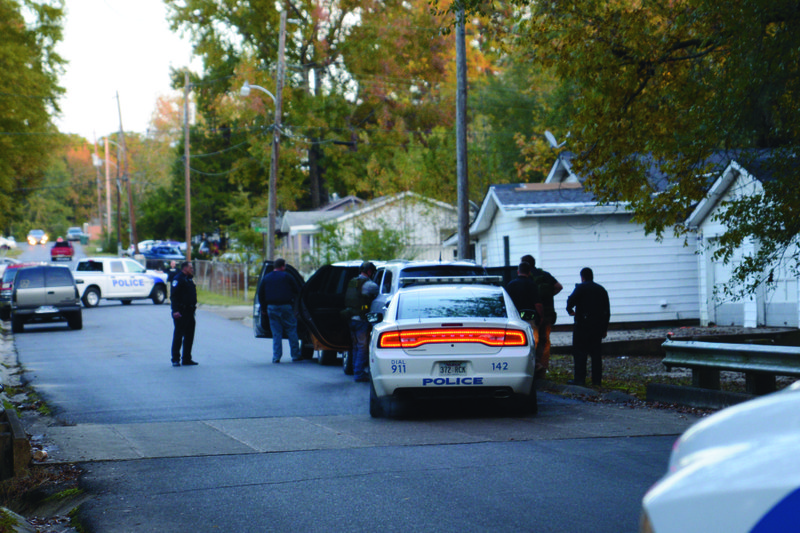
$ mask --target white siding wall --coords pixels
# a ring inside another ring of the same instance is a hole
[[[400,258],[374,258],[383,260],[398,259],[429,259],[438,260],[441,254],[442,259],[453,259],[455,247],[443,247],[441,243],[445,235],[457,229],[457,213],[455,209],[450,209],[412,197],[407,197],[343,221],[340,225],[344,233],[343,243],[350,245],[359,237],[360,232],[359,223],[368,229],[388,228],[402,232],[407,238],[410,245]]]
[[[510,243],[510,264],[515,265],[522,255],[529,253],[535,256],[538,266],[550,272],[564,287],[562,293],[556,296],[555,304],[559,317],[557,324],[571,323],[572,319],[566,313],[566,299],[580,280],[579,273],[581,268],[588,266],[594,271],[595,281],[606,287],[610,298],[613,323],[698,319],[698,264],[695,254],[694,238],[690,235],[689,246],[684,246],[684,240],[666,236],[660,243],[652,236],[646,236],[641,226],[630,222],[629,215],[520,218],[516,212],[506,213],[500,210],[491,227],[479,240],[478,245],[486,244],[488,252],[488,266],[503,266],[503,237],[508,235]]]
[[[724,295],[722,288],[729,280],[732,271],[744,255],[751,253],[755,245],[748,244],[734,256],[732,262],[726,265],[712,259],[716,239],[727,231],[727,227],[714,220],[714,216],[721,209],[718,205],[699,226],[703,236],[703,246],[699,247],[698,259],[700,270],[705,272],[700,288],[701,324],[740,325],[747,327],[765,326],[780,327],[800,327],[799,289],[797,277],[783,264],[776,265],[773,277],[776,284],[762,287],[754,296],[739,298]],[[760,191],[760,183],[746,175],[740,175],[722,198],[722,202],[744,195],[754,194]],[[791,252],[785,257],[791,257]]]

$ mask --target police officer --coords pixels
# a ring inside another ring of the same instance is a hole
[[[371,304],[378,294],[378,285],[371,280],[377,269],[372,262],[366,261],[361,264],[359,276],[349,281],[345,296],[345,304],[346,312],[351,316],[349,324],[352,342],[354,378],[355,382],[364,382],[369,381],[368,366],[368,354],[371,325],[366,319],[366,314],[369,310]]]
[[[300,350],[297,329],[297,324],[294,312],[294,301],[299,293],[299,287],[293,276],[286,269],[286,260],[280,257],[275,259],[273,266],[273,271],[265,276],[259,289],[259,302],[266,310],[273,339],[273,348],[272,363],[280,363],[282,356],[282,345],[284,335],[288,338],[292,362],[302,361]]]
[[[577,284],[574,290],[567,300],[567,313],[575,318],[575,324],[573,330],[573,354],[575,366],[574,379],[567,382],[571,384],[585,386],[588,356],[592,358],[591,371],[592,382],[594,386],[602,386],[602,366],[601,343],[606,336],[610,319],[610,306],[607,291],[600,285],[594,282],[592,268],[585,267],[580,271],[581,283]]]
[[[193,278],[194,271],[192,263],[184,260],[180,270],[172,282],[171,289],[171,308],[174,325],[174,331],[171,352],[172,366],[177,367],[198,365],[192,358],[192,348],[195,330],[195,312],[197,304],[197,293]],[[181,358],[181,344],[183,348],[183,354]]]

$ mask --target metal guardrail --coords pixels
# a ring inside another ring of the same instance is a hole
[[[738,344],[692,341],[674,341],[670,339],[661,344],[666,356],[662,362],[668,369],[677,368],[688,368],[692,370],[693,386],[707,389],[720,390],[720,371],[741,372],[745,374],[747,392],[756,395],[766,394],[776,390],[776,375],[800,377],[800,348],[796,347],[752,344]]]

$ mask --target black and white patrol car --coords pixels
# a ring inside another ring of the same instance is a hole
[[[376,323],[372,333],[369,358],[371,376],[370,413],[373,417],[394,415],[403,402],[410,399],[479,397],[489,400],[508,400],[517,412],[537,413],[537,399],[534,381],[535,355],[533,335],[529,322],[522,320],[508,294],[500,284],[502,278],[495,276],[468,276],[464,277],[449,277],[405,278],[400,288],[389,302],[384,313],[375,317]]]

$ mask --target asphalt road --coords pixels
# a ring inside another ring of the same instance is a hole
[[[167,306],[140,301],[126,307],[114,301],[84,311],[84,330],[72,331],[62,324],[30,325],[14,341],[26,377],[54,409],[58,423],[40,430],[52,461],[79,461],[86,472],[82,481],[93,497],[81,507],[81,517],[96,532],[315,531],[508,531],[621,533],[637,531],[639,503],[644,492],[663,474],[672,441],[694,420],[678,413],[579,402],[540,392],[540,413],[537,417],[510,418],[502,405],[488,408],[469,404],[420,406],[407,421],[369,418],[367,385],[354,383],[337,367],[321,367],[314,362],[271,364],[271,341],[253,338],[251,329],[207,310],[199,309],[195,356],[200,366],[173,368],[168,358],[172,327]]]

